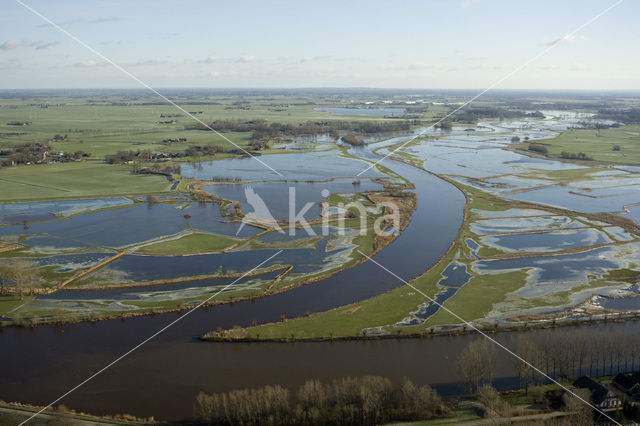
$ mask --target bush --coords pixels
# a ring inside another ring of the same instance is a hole
[[[351,133],[346,135],[341,138],[343,142],[344,142],[352,146],[364,146],[365,144],[363,140],[355,134]]]
[[[126,163],[135,159],[150,160],[154,154],[148,150],[140,151],[136,151],[128,150],[130,151],[119,150],[116,154],[106,155],[105,157],[105,161],[110,164],[121,164]]]
[[[435,125],[434,127],[437,128],[444,130],[451,130],[453,126],[451,121],[447,120],[445,120]]]
[[[589,161],[593,159],[589,156],[582,152],[577,153],[577,154],[564,151],[561,151],[561,156],[563,159],[578,160]]]
[[[614,145],[612,149],[614,151],[620,151],[621,149],[620,145]]]
[[[529,144],[528,149],[530,151],[546,154],[548,153],[548,150],[546,146],[539,144],[535,144],[531,143],[533,144]]]
[[[483,414],[484,417],[509,417],[511,414],[511,407],[494,388],[489,385],[484,385],[478,390],[477,397],[478,401],[486,408]]]

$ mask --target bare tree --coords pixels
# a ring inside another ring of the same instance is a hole
[[[632,339],[627,340],[627,342],[629,342],[630,347],[631,367],[631,371],[635,371],[636,369],[636,360],[640,354],[640,341],[637,337]]]
[[[588,346],[588,337],[583,330],[582,330],[572,333],[573,339],[573,347],[575,354],[575,358],[577,365],[574,365],[574,373],[576,373],[576,376],[582,376],[584,364],[588,356],[589,347]]]
[[[593,424],[593,412],[591,406],[585,403],[584,401],[590,402],[590,393],[588,389],[575,389],[573,394],[566,392],[562,395],[562,401],[566,411],[572,412],[572,424],[581,425]]]
[[[484,385],[478,389],[477,396],[478,402],[484,406],[484,417],[509,417],[511,414],[511,406],[507,401],[503,400],[500,394],[494,388],[489,385]]]
[[[544,355],[539,347],[531,337],[526,335],[521,335],[518,337],[517,348],[517,352],[520,357],[526,361],[526,363],[516,358],[514,358],[519,377],[525,388],[525,394],[527,394],[529,385],[535,383],[538,378],[538,372],[530,366],[533,366],[539,369],[544,359]]]
[[[495,363],[496,353],[495,347],[488,340],[481,338],[477,338],[467,345],[459,355],[457,361],[457,365],[460,372],[469,386],[469,392],[472,393],[474,388],[478,389],[481,383],[490,383],[493,376]]]

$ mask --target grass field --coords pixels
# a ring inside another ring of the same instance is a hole
[[[34,297],[32,296],[26,296],[22,299],[17,295],[4,295],[0,297],[0,316],[5,315],[10,311],[15,308],[26,303]]]
[[[615,128],[603,129],[599,131],[591,129],[575,129],[566,131],[556,138],[540,141],[548,147],[549,156],[559,158],[562,151],[573,153],[583,152],[594,159],[592,161],[609,163],[635,165],[640,164],[640,125],[631,125]],[[614,146],[620,146],[620,151],[614,151]]]
[[[227,149],[248,148],[252,132],[227,132],[221,136],[208,130],[184,130],[197,121],[172,106],[162,104],[161,99],[145,94],[128,95],[88,92],[82,96],[0,98],[0,150],[31,142],[50,143],[54,151],[72,153],[78,151],[89,153],[90,157],[79,163],[16,166],[0,168],[0,181],[3,189],[0,193],[0,202],[23,200],[38,200],[168,192],[170,185],[164,178],[155,176],[135,176],[130,173],[131,165],[108,166],[104,162],[105,156],[121,150],[150,150],[157,153],[180,153],[191,146],[215,145]],[[303,95],[295,96],[277,95],[235,96],[202,94],[195,97],[187,95],[171,98],[204,123],[222,119],[236,119],[243,120],[264,119],[270,122],[292,123],[342,121],[380,121],[391,120],[380,116],[337,115],[315,109],[321,107],[348,106],[330,97]],[[217,154],[211,157],[171,159],[172,164],[194,160],[211,160],[227,158],[231,154]],[[433,105],[422,117],[428,120],[443,113],[447,108]],[[261,154],[283,153],[289,151],[277,149],[266,149]],[[166,144],[162,140],[186,138],[186,141]],[[55,135],[65,135],[65,140],[53,141]],[[23,126],[8,125],[12,122],[29,122]],[[169,124],[159,123],[172,120],[176,122]]]
[[[131,173],[131,167],[127,165],[116,165],[96,164],[88,162],[75,162],[32,166],[21,166],[7,167],[0,169],[0,182],[2,186],[0,197],[1,202],[25,200],[39,200],[113,196],[169,192],[172,185],[164,176],[154,175],[136,175]]]
[[[176,239],[171,239],[153,244],[144,246],[137,250],[138,253],[154,255],[180,255],[198,253],[206,253],[220,251],[236,244],[241,241],[220,235],[204,233],[195,233]]]
[[[231,146],[226,140],[209,131],[184,131],[185,126],[198,122],[171,105],[155,105],[160,99],[152,97],[127,101],[113,96],[99,99],[89,97],[67,98],[43,98],[35,100],[3,99],[0,108],[0,147],[14,145],[18,143],[51,140],[55,134],[68,135],[67,141],[55,144],[56,148],[72,151],[79,149],[92,153],[94,158],[100,158],[119,149],[154,149],[163,139],[187,137],[189,144],[202,144],[213,143],[223,146]],[[264,96],[244,97],[211,96],[199,98],[196,105],[186,105],[194,99],[174,98],[175,102],[190,112],[194,112],[196,119],[206,123],[222,119],[263,119],[270,122],[297,123],[308,121],[336,121],[340,120],[379,121],[389,120],[381,116],[337,115],[315,109],[320,107],[347,106],[343,104],[310,97]],[[446,108],[433,105],[422,117],[429,120],[442,114]],[[226,137],[241,145],[248,140],[250,134],[239,134],[226,133]],[[6,124],[13,121],[30,122],[29,126],[11,126]],[[158,122],[176,120],[171,124],[158,124]],[[23,135],[8,135],[11,133],[26,133]],[[38,105],[49,105],[45,109]],[[183,146],[176,144],[175,149]]]

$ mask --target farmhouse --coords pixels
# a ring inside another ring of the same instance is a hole
[[[640,395],[640,373],[627,374],[619,373],[613,378],[612,383],[619,389],[623,391],[629,395]]]
[[[612,392],[603,385],[586,376],[582,376],[573,383],[574,388],[583,388],[589,390],[591,395],[591,401],[597,408],[611,408],[620,406],[622,401]]]

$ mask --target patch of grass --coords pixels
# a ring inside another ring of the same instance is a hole
[[[43,165],[7,167],[0,169],[0,183],[2,187],[0,194],[0,201],[43,200],[97,197],[104,197],[127,194],[132,195],[169,192],[172,185],[164,176],[152,175],[136,175],[131,172],[131,167],[127,165],[112,165],[96,164],[88,162],[75,162]]]
[[[205,233],[195,233],[175,239],[170,239],[141,247],[136,251],[139,253],[153,255],[178,255],[213,252],[219,251],[232,246],[240,242],[240,240],[220,235]]]
[[[603,129],[599,131],[594,129],[571,129],[552,139],[541,141],[548,149],[550,157],[560,157],[562,151],[574,153],[583,152],[598,162],[634,165],[640,164],[640,125],[629,125],[616,128]],[[613,150],[614,146],[618,146],[620,150]]]
[[[310,248],[317,249],[317,245],[323,238],[322,236],[318,235],[313,237],[304,237],[286,241],[263,242],[257,239],[252,239],[248,242],[246,247],[251,250],[262,249],[295,249]]]
[[[531,405],[535,403],[534,394],[530,388],[528,393],[525,393],[525,389],[518,389],[502,393],[502,398],[506,401],[513,406]]]
[[[533,174],[536,177],[552,179],[560,184],[588,179],[593,175],[599,172],[611,171],[610,169],[601,167],[584,167],[586,168],[566,169],[562,169],[542,171],[537,171]]]
[[[397,423],[393,423],[393,426],[431,426],[444,425],[457,424],[465,422],[469,422],[474,421],[482,419],[473,408],[461,408],[459,409],[455,409],[452,417],[437,419],[427,420],[415,422]]]
[[[10,311],[15,308],[26,303],[34,298],[36,296],[26,296],[21,300],[19,295],[4,295],[0,297],[0,315],[6,315]]]
[[[610,270],[603,277],[604,280],[608,280],[621,281],[630,283],[635,284],[640,276],[640,271],[628,269],[624,269]]]
[[[527,274],[525,270],[519,270],[498,274],[476,275],[453,296],[443,304],[447,309],[468,322],[483,318],[491,311],[493,304],[503,301],[506,295],[522,287],[526,282]],[[441,309],[425,323],[425,326],[448,324],[457,324],[461,323],[460,319],[445,310]]]

